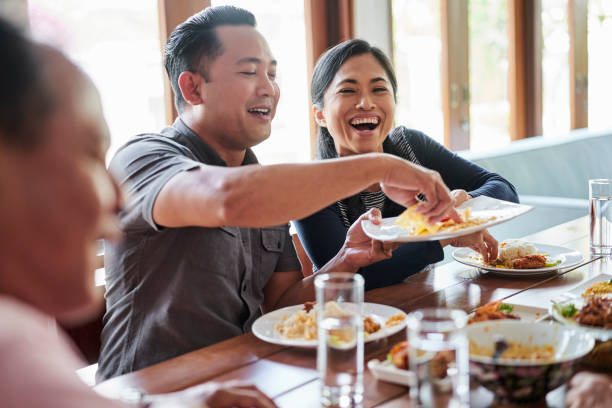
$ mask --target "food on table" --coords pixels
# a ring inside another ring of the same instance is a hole
[[[298,311],[289,316],[284,315],[279,323],[275,324],[275,330],[279,332],[284,338],[290,339],[317,340],[317,325],[316,312],[312,308],[312,304],[307,308],[305,304],[305,310]]]
[[[470,317],[467,323],[470,324],[478,322],[491,320],[512,319],[520,319],[520,317],[511,313],[513,311],[513,307],[500,301],[488,303],[476,309],[472,317]]]
[[[316,304],[316,301],[306,301],[305,303],[304,301],[303,307],[305,312],[308,312],[313,309]]]
[[[409,369],[409,360],[410,346],[407,341],[403,341],[394,345],[388,354],[387,359],[396,367],[402,369]]]
[[[506,341],[507,347],[501,354],[499,358],[504,359],[511,359],[529,361],[543,361],[554,360],[555,354],[555,350],[553,345],[539,345],[525,344],[520,342]],[[470,351],[470,355],[485,357],[492,357],[495,351],[492,347],[481,346],[472,340],[471,339],[469,345]]]
[[[381,327],[381,325],[375,321],[369,316],[365,318],[363,322],[364,332],[370,334],[377,332]]]
[[[513,239],[509,239],[504,241],[500,244],[497,259],[491,262],[490,265],[500,268],[519,269],[536,269],[554,266],[561,262],[559,259],[553,262],[549,262],[546,255],[538,253],[534,245],[525,241]]]
[[[612,293],[612,278],[608,281],[597,282],[586,289],[582,296],[585,297],[596,295],[602,295]]]
[[[584,325],[599,327],[606,329],[612,329],[612,298],[608,297],[601,297],[591,297],[581,309],[574,317],[577,323]]]
[[[274,326],[275,330],[281,334],[283,338],[289,339],[312,340],[317,340],[317,314],[314,308],[316,302],[305,302],[302,310],[297,311],[290,315],[284,315],[279,323]],[[380,331],[382,328],[381,324],[375,320],[371,315],[364,318],[364,333],[366,336]],[[335,302],[327,302],[325,305],[325,316],[332,317],[339,317],[346,316],[346,312]],[[397,313],[386,320],[385,327],[391,327],[400,324],[405,318],[404,313]]]
[[[437,352],[429,362],[429,367],[430,373],[434,378],[441,379],[446,377],[448,367],[455,359],[453,350],[445,350],[443,351]],[[410,345],[408,341],[403,341],[393,346],[387,356],[387,360],[391,362],[396,368],[409,370],[410,354]],[[424,356],[426,352],[422,350],[417,350],[417,356],[419,357]]]
[[[572,302],[564,305],[555,304],[554,307],[563,317],[572,319],[578,324],[587,326],[600,327],[604,329],[612,329],[612,297],[600,296],[591,296],[579,310]]]
[[[385,327],[391,327],[396,326],[400,324],[404,321],[406,316],[405,314],[400,312],[388,318],[386,322],[385,323]]]
[[[431,376],[437,379],[442,379],[447,377],[448,373],[448,369],[451,364],[455,361],[455,354],[453,350],[444,350],[436,353],[432,359],[429,364],[429,370]]]
[[[559,308],[559,310],[562,316],[567,318],[571,318],[573,317],[578,313],[578,309],[573,305],[575,304],[569,304]]]
[[[439,232],[451,232],[470,227],[476,226],[495,219],[497,217],[483,218],[472,218],[471,213],[471,209],[467,207],[459,212],[462,221],[458,223],[448,217],[436,223],[430,224],[425,216],[416,210],[418,203],[405,210],[396,220],[395,224],[403,228],[410,230],[412,235],[418,235],[433,234]]]

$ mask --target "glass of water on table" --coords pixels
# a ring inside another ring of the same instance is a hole
[[[407,316],[407,329],[410,346],[410,370],[416,374],[417,383],[410,388],[410,396],[416,407],[469,407],[469,350],[467,338],[463,329],[467,320],[466,312],[459,310],[440,308],[428,308],[414,311]]]
[[[324,407],[361,407],[363,398],[363,376],[364,354],[363,310],[364,280],[360,275],[349,273],[330,273],[318,275],[315,279],[316,305],[318,333],[317,366],[321,382],[321,402]]]
[[[590,241],[591,253],[595,255],[612,255],[612,179],[591,179],[589,183],[590,217]]]

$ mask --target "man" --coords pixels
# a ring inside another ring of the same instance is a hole
[[[101,297],[94,289],[93,275],[97,238],[116,239],[119,234],[116,214],[120,205],[117,187],[105,168],[105,156],[109,141],[108,130],[103,119],[99,97],[91,82],[60,53],[48,47],[36,46],[26,39],[12,26],[0,19],[0,46],[3,56],[0,66],[0,211],[0,333],[0,392],[4,408],[73,407],[126,407],[121,403],[103,398],[80,381],[74,370],[84,365],[75,354],[66,336],[57,332],[53,317],[64,320],[82,319],[99,309]],[[210,407],[275,407],[274,403],[252,386],[236,384],[209,384],[170,396],[156,396],[153,407],[180,402],[205,402]]]
[[[277,64],[265,40],[255,28],[255,18],[248,11],[228,6],[209,8],[193,16],[174,30],[166,46],[165,64],[174,92],[179,118],[161,133],[137,136],[119,151],[110,164],[110,170],[119,182],[127,187],[131,199],[120,218],[125,237],[119,245],[106,247],[107,302],[98,380],[128,372],[249,331],[254,320],[263,312],[314,298],[313,277],[304,279],[288,233],[287,222],[304,216],[378,182],[390,197],[406,205],[412,204],[420,192],[428,198],[419,208],[433,222],[452,212],[450,193],[437,174],[383,153],[315,163],[260,166],[250,148],[268,138],[279,97],[279,88],[275,81]],[[360,267],[389,256],[392,247],[373,242],[362,232],[359,220],[349,232],[343,248],[321,271],[356,271]],[[376,220],[376,214],[367,214],[362,217]]]

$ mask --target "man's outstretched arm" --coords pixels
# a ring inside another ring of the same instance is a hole
[[[423,193],[428,199],[419,209],[433,221],[437,221],[451,211],[452,200],[446,187],[437,172],[422,168],[399,158],[385,154],[366,154],[353,157],[300,164],[252,165],[231,168],[203,165],[194,170],[182,172],[170,179],[161,190],[154,203],[153,218],[158,225],[169,227],[195,226],[214,227],[225,225],[259,227],[283,224],[292,219],[302,218],[338,200],[354,194],[375,183],[380,183],[387,196],[402,204],[408,206],[414,204],[416,195]]]

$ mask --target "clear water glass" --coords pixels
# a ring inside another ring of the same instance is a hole
[[[407,316],[407,333],[410,346],[410,370],[416,374],[416,384],[410,388],[410,396],[416,407],[469,407],[469,350],[467,338],[463,329],[468,318],[464,311],[440,308],[418,309]]]
[[[612,179],[591,179],[589,183],[590,217],[590,243],[591,253],[595,255],[612,255]]]
[[[363,307],[364,279],[359,275],[348,273],[330,273],[316,276],[315,281],[318,334],[317,365],[321,383],[321,404],[326,407],[361,407],[363,399],[364,334],[363,329]]]

